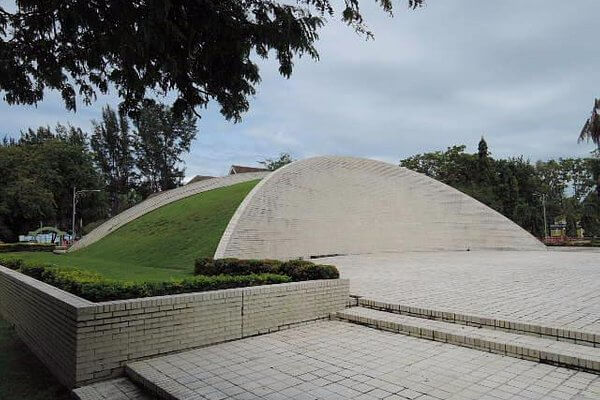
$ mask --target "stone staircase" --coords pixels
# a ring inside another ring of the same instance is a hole
[[[600,344],[596,335],[507,321],[501,321],[474,316],[463,315],[383,303],[370,300],[356,299],[353,307],[337,312],[336,318],[340,320],[363,325],[382,330],[455,345],[517,358],[600,374]]]
[[[594,347],[600,347],[600,334],[595,334],[566,328],[559,326],[546,326],[532,323],[528,321],[520,321],[487,317],[483,316],[443,310],[438,310],[427,308],[423,308],[374,300],[351,295],[350,306],[358,306],[402,315],[472,326],[523,334],[587,346]]]
[[[521,322],[493,319],[479,316],[406,306],[361,298],[354,296],[346,309],[337,312],[332,318],[381,330],[507,356],[596,374],[600,374],[600,335],[558,328],[528,324]],[[167,377],[162,370],[151,367],[145,360],[126,365],[126,377],[96,383],[73,391],[74,397],[80,400],[145,400],[158,399],[175,400],[199,398],[197,390],[191,390],[185,382],[186,377]]]

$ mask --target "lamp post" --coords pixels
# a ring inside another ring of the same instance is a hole
[[[544,194],[542,194],[542,202],[543,210],[544,226],[545,240],[548,236],[547,224],[546,209],[546,201],[545,203],[546,195]]]
[[[86,189],[77,191],[75,186],[74,185],[73,192],[72,217],[72,242],[74,243],[76,236],[75,227],[76,211],[76,207],[78,199],[87,193],[94,192],[99,192],[102,190],[96,189]]]
[[[547,222],[546,209],[546,195],[543,193],[535,193],[534,196],[539,196],[541,199],[542,206],[543,210],[544,230],[544,239],[545,241],[548,236]]]

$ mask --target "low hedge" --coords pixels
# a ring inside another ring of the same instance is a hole
[[[41,251],[52,252],[55,248],[55,244],[31,243],[0,243],[0,253],[13,252],[20,252]]]
[[[1,259],[0,257],[0,265],[13,270],[19,270],[24,264],[23,260],[21,259],[14,259],[10,258],[6,259]]]
[[[109,280],[94,272],[72,268],[64,268],[40,264],[29,264],[17,259],[0,260],[0,265],[17,270],[22,273],[78,296],[94,302],[108,301],[196,292],[291,282],[291,278],[285,275],[264,273],[243,275],[231,275],[197,276],[183,279],[160,282],[125,282]]]
[[[276,260],[246,260],[234,258],[217,259],[207,258],[198,258],[195,263],[195,274],[213,276],[221,274],[242,275],[268,273],[288,276],[294,281],[300,281],[326,279],[335,279],[339,278],[339,273],[336,267],[331,265],[314,264],[312,262],[300,260],[293,260],[284,262]]]

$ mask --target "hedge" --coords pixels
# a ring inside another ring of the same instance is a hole
[[[65,268],[39,264],[29,264],[17,259],[10,260],[0,260],[0,265],[17,270],[22,273],[78,296],[91,301],[96,302],[176,294],[272,284],[291,282],[291,278],[285,275],[264,273],[243,275],[232,275],[196,276],[184,279],[161,282],[144,282],[140,283],[115,281],[107,279],[96,273],[75,268]]]
[[[276,260],[246,260],[234,258],[217,259],[207,258],[198,258],[195,263],[195,274],[213,276],[221,274],[242,275],[268,273],[288,276],[294,281],[300,281],[324,279],[335,279],[339,278],[339,273],[336,266],[317,264],[308,261],[298,260],[293,260],[284,262]]]
[[[18,270],[22,267],[24,263],[22,259],[14,259],[10,258],[8,259],[0,259],[0,265],[13,270]]]
[[[55,248],[55,244],[30,243],[0,243],[0,253],[13,252],[37,251],[41,251],[52,252]]]

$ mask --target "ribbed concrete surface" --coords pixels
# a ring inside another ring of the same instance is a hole
[[[263,178],[271,172],[258,172],[256,173],[245,173],[210,179],[190,184],[174,189],[160,193],[155,196],[148,199],[135,206],[128,209],[107,221],[85,236],[71,247],[68,251],[75,251],[85,247],[101,239],[113,231],[147,213],[172,202],[206,191],[235,184]]]
[[[317,157],[295,162],[276,171],[257,185],[241,204],[228,226],[214,257],[267,258],[284,259],[322,255],[412,251],[502,249],[527,250],[545,250],[544,246],[527,232],[500,214],[468,196],[427,176],[388,163],[352,157]]]

